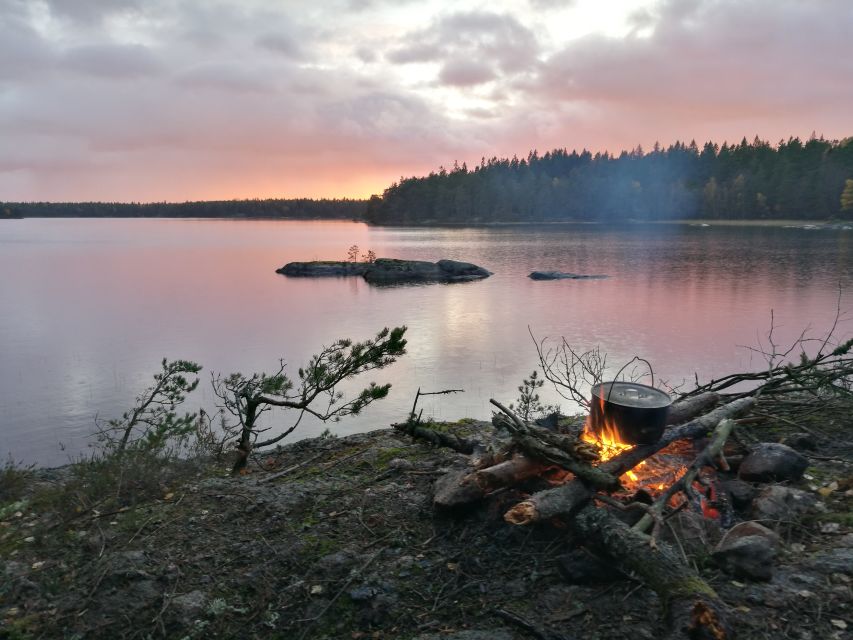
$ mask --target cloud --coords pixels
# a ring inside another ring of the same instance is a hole
[[[485,83],[495,79],[497,75],[492,67],[488,64],[470,60],[453,60],[444,64],[439,74],[439,80],[442,84],[460,87],[472,86]]]
[[[514,74],[529,70],[536,63],[539,47],[536,37],[532,31],[511,15],[485,11],[455,12],[439,18],[426,28],[405,34],[401,39],[401,44],[389,51],[386,56],[389,61],[399,64],[433,62],[443,65],[438,80],[453,86],[467,86],[488,81],[502,75]]]
[[[280,33],[267,34],[257,39],[256,44],[261,47],[279,53],[288,58],[296,60],[303,59],[304,55],[301,45],[296,39],[289,35]]]
[[[119,44],[102,44],[75,47],[67,51],[62,62],[63,67],[79,72],[92,75],[117,79],[132,79],[142,76],[155,75],[163,70],[164,66],[158,58],[146,47],[141,45]]]

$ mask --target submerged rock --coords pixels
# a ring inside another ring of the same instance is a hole
[[[556,271],[533,271],[528,277],[534,280],[539,280],[582,279],[604,279],[609,278],[609,276],[600,274],[588,275]]]
[[[362,276],[368,283],[380,285],[406,283],[444,283],[463,282],[482,279],[493,275],[488,270],[470,263],[451,260],[441,260],[435,263],[426,261],[387,259],[382,258],[370,263],[361,263],[338,261],[292,262],[276,270],[277,273],[294,277],[329,277]]]

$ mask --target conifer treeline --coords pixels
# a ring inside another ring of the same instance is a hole
[[[759,139],[734,145],[707,143],[702,147],[678,142],[664,149],[657,145],[648,153],[639,148],[616,155],[559,149],[540,155],[535,150],[525,159],[484,159],[472,170],[463,165],[418,178],[402,178],[368,203],[367,220],[379,224],[424,224],[580,220],[606,221],[698,218],[725,219],[798,218],[805,219],[853,218],[853,209],[842,210],[841,197],[847,179],[853,178],[853,138],[832,142],[814,136],[804,143],[796,137],[773,145]]]
[[[366,204],[364,200],[341,199],[252,199],[248,200],[204,201],[177,203],[156,202],[152,203],[112,203],[104,202],[60,203],[38,202],[16,203],[10,202],[0,203],[0,217],[177,217],[200,218],[233,218],[237,217],[256,218],[339,219],[363,219]]]

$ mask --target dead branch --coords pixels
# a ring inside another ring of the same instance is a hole
[[[466,505],[480,500],[496,490],[515,485],[529,478],[538,476],[547,470],[548,466],[524,456],[517,455],[498,464],[471,472],[463,470],[451,471],[440,478],[436,483],[434,493],[434,504],[441,507],[450,508]]]
[[[469,455],[473,454],[478,443],[472,440],[466,439],[451,433],[447,433],[425,427],[416,422],[406,421],[408,422],[394,424],[390,425],[396,430],[401,431],[414,438],[426,441],[435,446],[440,447],[446,447],[463,454]]]
[[[505,423],[513,435],[513,441],[518,446],[530,457],[552,465],[561,467],[573,473],[576,477],[597,488],[608,491],[614,491],[621,488],[618,478],[600,468],[594,467],[581,459],[574,457],[566,451],[548,444],[539,438],[512,412],[493,398],[490,402],[511,419]]]

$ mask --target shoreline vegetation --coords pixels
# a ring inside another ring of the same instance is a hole
[[[706,142],[701,148],[694,142],[676,142],[665,148],[656,143],[648,153],[640,147],[616,154],[560,149],[545,152],[530,151],[526,158],[484,158],[472,170],[464,163],[420,177],[401,178],[379,194],[366,199],[252,199],[174,203],[42,202],[0,202],[0,219],[31,217],[119,217],[307,219],[351,219],[384,226],[470,226],[599,222],[606,223],[645,223],[732,224],[775,226],[784,220],[795,224],[853,223],[853,137],[832,141],[814,136],[804,142],[796,137],[773,144],[758,138],[736,144]]]

